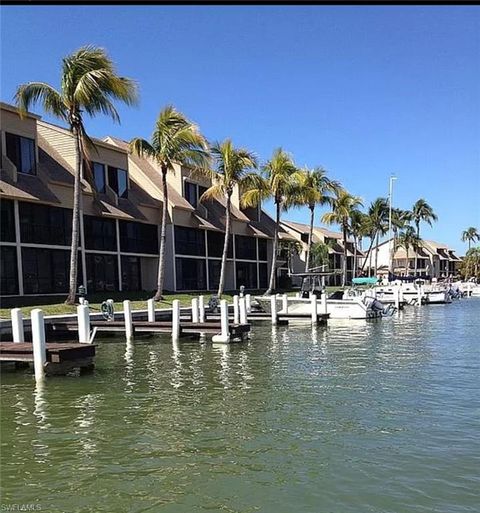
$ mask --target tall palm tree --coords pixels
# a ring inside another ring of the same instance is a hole
[[[471,243],[473,243],[476,241],[480,241],[480,235],[478,231],[475,227],[469,227],[469,228],[463,231],[461,236],[461,240],[464,242],[468,242],[468,248],[470,251],[471,247]]]
[[[220,199],[225,198],[226,202],[225,211],[226,216],[224,246],[223,248],[221,270],[217,296],[221,297],[223,293],[229,240],[231,231],[231,198],[234,191],[235,187],[246,187],[252,175],[251,170],[257,167],[257,158],[253,153],[245,149],[234,147],[231,140],[227,139],[221,143],[216,143],[212,145],[210,150],[215,164],[215,168],[211,174],[213,185],[202,195],[201,200]]]
[[[380,197],[371,203],[368,209],[368,235],[370,239],[370,245],[362,269],[364,268],[370,255],[370,263],[374,243],[376,244],[375,253],[375,257],[374,274],[377,275],[378,250],[379,238],[387,232],[388,226],[388,199]]]
[[[293,257],[298,256],[301,252],[302,247],[300,242],[296,240],[284,240],[279,242],[279,250],[282,254],[282,256],[285,255],[287,263],[287,266],[289,273],[293,273]]]
[[[152,159],[160,167],[163,195],[161,221],[161,227],[157,284],[157,290],[153,298],[157,301],[162,299],[165,269],[165,250],[168,195],[167,175],[169,171],[173,171],[174,162],[196,170],[201,170],[206,173],[210,162],[207,142],[197,126],[172,106],[168,105],[159,114],[150,141],[140,138],[133,138],[130,143],[130,151],[134,154]]]
[[[340,184],[330,179],[326,176],[326,172],[322,167],[318,167],[312,170],[306,168],[297,170],[292,176],[294,183],[294,190],[288,202],[288,206],[307,206],[310,211],[310,221],[308,241],[305,265],[305,271],[309,270],[311,248],[312,248],[315,211],[316,206],[331,205],[332,199],[331,194],[340,189]]]
[[[409,276],[409,249],[412,248],[416,251],[419,247],[420,241],[416,233],[416,232],[412,226],[407,225],[404,230],[400,232],[397,241],[397,247],[403,247],[406,252],[406,275]],[[394,248],[394,255],[396,251],[396,248]]]
[[[398,208],[393,208],[391,217],[393,237],[393,242],[390,256],[389,260],[390,262],[389,271],[393,273],[393,261],[395,252],[396,240],[398,236],[399,230],[403,230],[408,226],[412,219],[412,213],[411,211]]]
[[[329,264],[329,254],[330,246],[326,243],[322,242],[318,242],[313,244],[311,248],[311,257],[312,267],[315,268]]]
[[[419,199],[414,203],[412,210],[412,219],[416,227],[416,232],[418,243],[420,248],[421,243],[420,232],[420,225],[422,221],[427,223],[432,227],[432,222],[437,221],[438,218],[434,212],[432,207],[423,199]],[[417,275],[418,263],[417,252],[415,255],[415,276]]]
[[[277,148],[274,152],[270,160],[263,166],[261,175],[257,175],[253,177],[249,186],[242,196],[242,204],[247,207],[257,205],[261,200],[269,197],[273,198],[276,212],[272,262],[269,285],[265,295],[270,295],[275,287],[276,272],[279,231],[281,211],[287,209],[290,203],[290,199],[295,189],[294,175],[297,170],[291,156],[281,148]]]
[[[61,82],[60,90],[44,82],[29,82],[18,87],[15,96],[15,100],[22,118],[33,104],[40,102],[44,111],[67,123],[75,141],[75,166],[71,248],[68,296],[65,303],[74,305],[77,281],[78,261],[79,229],[80,222],[82,162],[87,159],[87,146],[93,146],[86,132],[83,117],[85,113],[92,117],[101,113],[110,116],[115,122],[119,122],[119,116],[113,101],[118,100],[130,105],[137,101],[137,92],[136,85],[131,79],[119,76],[112,61],[104,49],[93,46],[85,46],[62,59]]]
[[[322,218],[322,221],[327,224],[337,224],[341,226],[343,239],[343,247],[344,251],[343,260],[343,269],[342,286],[346,286],[347,274],[347,240],[351,216],[353,212],[363,205],[360,198],[352,195],[343,189],[339,189],[335,194],[335,196],[332,201],[332,211],[324,214]]]
[[[349,233],[352,235],[354,242],[354,258],[353,273],[353,277],[356,277],[357,273],[358,248],[363,237],[369,233],[365,230],[368,225],[366,223],[366,218],[369,217],[358,209],[354,209],[351,214],[350,219]]]

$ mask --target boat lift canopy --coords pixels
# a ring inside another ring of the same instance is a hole
[[[357,285],[373,285],[377,284],[378,280],[376,277],[358,277],[352,279],[352,284]]]

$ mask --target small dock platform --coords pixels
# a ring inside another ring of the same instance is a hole
[[[93,369],[96,350],[96,345],[92,344],[83,344],[72,342],[66,343],[46,343],[46,357],[45,370],[46,374],[64,374],[77,367],[83,371]],[[27,363],[34,363],[33,344],[30,342],[7,342],[0,342],[0,362]]]

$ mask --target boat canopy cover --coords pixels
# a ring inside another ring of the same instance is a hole
[[[379,280],[375,277],[360,277],[356,278],[352,278],[352,284],[357,285],[375,285],[378,281]]]

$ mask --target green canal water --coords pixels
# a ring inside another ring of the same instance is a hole
[[[100,341],[95,372],[89,376],[48,378],[44,388],[36,388],[31,374],[11,373],[2,375],[1,400],[2,511],[17,504],[53,512],[171,512],[366,513],[480,512],[480,300],[471,298],[448,305],[406,309],[399,317],[370,322],[333,322],[326,328],[296,327],[272,329],[268,324],[256,324],[249,343],[220,347],[187,341],[174,348],[167,338],[138,339],[128,351],[120,338]]]

